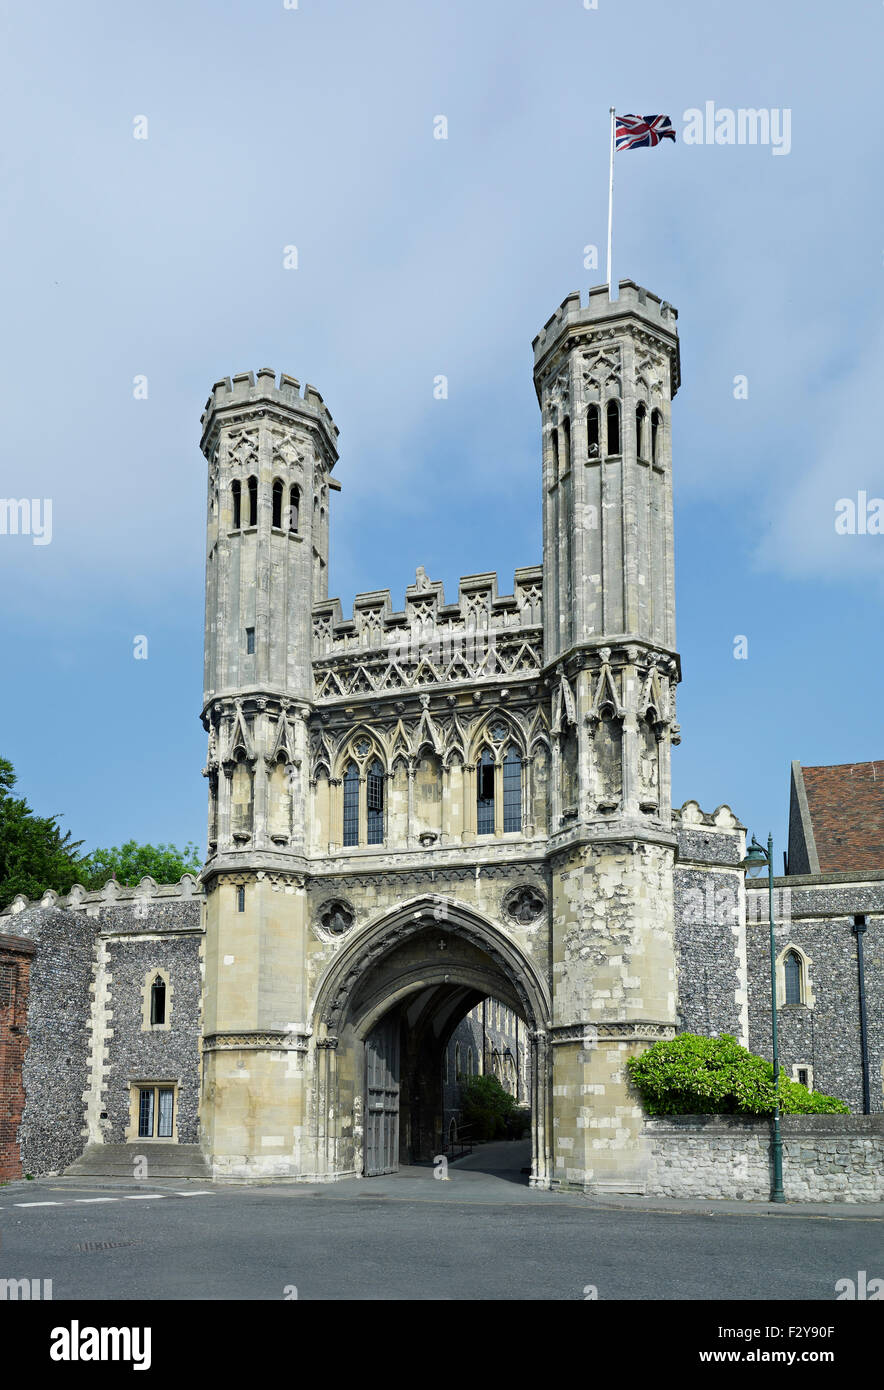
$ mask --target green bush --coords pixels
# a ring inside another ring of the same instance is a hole
[[[627,1061],[630,1078],[640,1093],[646,1110],[651,1115],[678,1114],[723,1114],[768,1115],[774,1113],[775,1095],[771,1063],[740,1046],[733,1036],[705,1037],[683,1032],[671,1040],[658,1043],[641,1055]],[[849,1113],[846,1105],[833,1097],[810,1091],[804,1086],[787,1078],[780,1070],[780,1109],[783,1114],[825,1113]]]
[[[495,1075],[488,1074],[472,1077],[461,1078],[461,1122],[464,1127],[470,1126],[468,1133],[473,1140],[481,1141],[514,1137],[510,1131],[519,1108],[516,1101],[503,1087]]]

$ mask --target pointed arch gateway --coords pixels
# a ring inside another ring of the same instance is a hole
[[[540,968],[505,931],[468,905],[425,895],[402,903],[345,943],[320,980],[312,1012],[318,1077],[314,1118],[318,1175],[329,1178],[394,1171],[399,1163],[431,1160],[444,1145],[441,1129],[441,1057],[456,1026],[475,1004],[489,996],[501,999],[525,1022],[530,1048],[530,1091],[532,1122],[531,1186],[550,1186],[547,1032],[551,1013],[548,986]]]

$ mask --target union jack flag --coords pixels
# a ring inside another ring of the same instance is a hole
[[[615,142],[617,151],[645,147],[655,147],[664,139],[676,140],[676,134],[668,115],[656,115],[640,116],[630,115],[616,116]]]

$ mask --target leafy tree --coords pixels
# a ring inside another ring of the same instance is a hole
[[[119,847],[96,850],[85,856],[77,854],[83,841],[72,841],[70,832],[61,833],[57,816],[43,817],[35,815],[25,800],[12,795],[17,780],[12,763],[0,757],[0,909],[5,908],[19,894],[38,900],[48,888],[65,895],[78,882],[88,889],[100,889],[113,876],[121,885],[134,886],[147,874],[160,884],[177,882],[184,872],[199,873],[201,860],[196,844],[188,843],[181,850],[170,844],[140,845],[132,839]]]
[[[79,865],[80,881],[85,888],[98,889],[113,877],[123,886],[135,886],[146,874],[160,884],[176,883],[185,872],[198,873],[202,862],[196,844],[188,842],[181,850],[170,844],[139,844],[133,839],[118,847],[95,850],[81,860]]]
[[[471,1137],[477,1140],[490,1140],[508,1137],[519,1137],[524,1124],[524,1115],[513,1096],[508,1093],[494,1075],[486,1074],[473,1077],[462,1077],[460,1081],[462,1125],[470,1127]]]
[[[775,1091],[771,1063],[739,1045],[733,1036],[706,1037],[683,1032],[671,1040],[658,1043],[639,1056],[627,1061],[631,1079],[641,1094],[646,1111],[651,1115],[712,1113],[771,1115],[775,1104]],[[804,1086],[787,1078],[781,1069],[779,1092],[781,1113],[849,1113],[846,1105],[836,1098],[810,1091]]]
[[[61,833],[57,816],[43,817],[36,816],[24,799],[12,795],[17,780],[11,762],[0,757],[0,908],[5,908],[19,893],[37,899],[49,888],[66,894],[79,876],[77,852],[83,841],[71,841],[71,832]]]

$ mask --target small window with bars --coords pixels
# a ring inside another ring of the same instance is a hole
[[[797,952],[790,949],[784,960],[784,983],[785,987],[784,998],[785,1005],[802,1004],[802,962]]]
[[[514,750],[510,749],[505,757],[503,767],[503,826],[504,832],[520,831],[522,827],[521,794],[521,760]]]
[[[477,834],[492,834],[494,830],[494,778],[495,770],[493,757],[489,749],[485,747],[477,764]]]
[[[375,759],[369,768],[367,778],[367,844],[382,844],[384,839],[384,775],[382,766],[379,760]]]
[[[359,844],[359,819],[358,815],[359,789],[358,771],[354,763],[350,763],[345,772],[343,780],[343,846],[354,846]]]
[[[173,1138],[174,1087],[159,1085],[139,1087],[138,1110],[138,1138]]]

